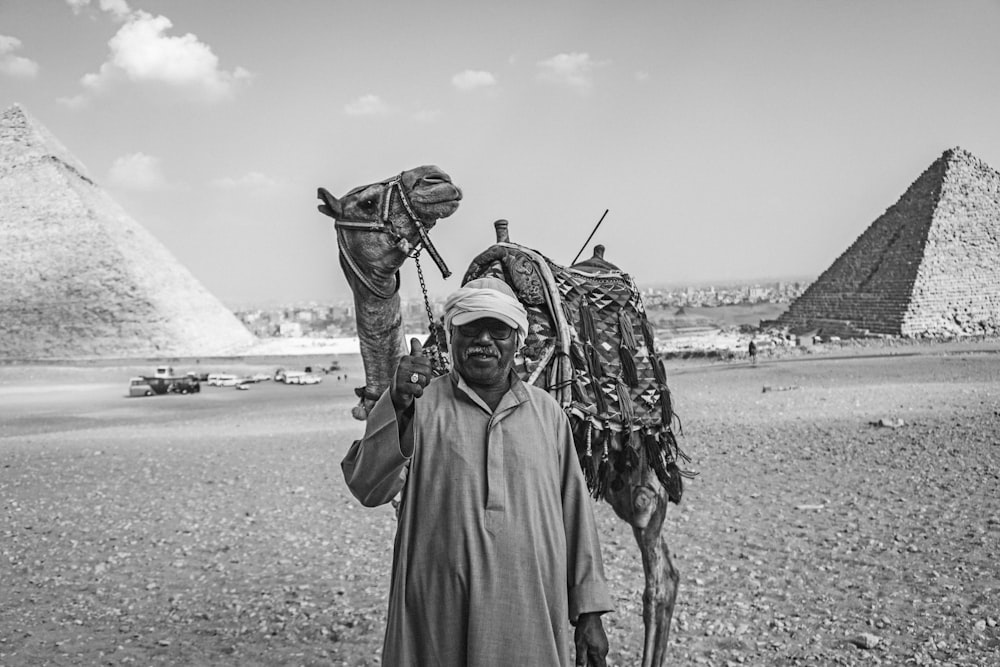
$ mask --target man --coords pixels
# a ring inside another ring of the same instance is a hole
[[[474,279],[447,299],[445,319],[454,370],[448,375],[431,380],[431,367],[415,339],[397,367],[393,383],[376,404],[368,418],[365,437],[353,445],[341,465],[351,491],[366,507],[386,503],[402,490],[393,561],[388,615],[382,663],[390,667],[568,666],[572,664],[569,645],[570,626],[575,624],[576,665],[604,667],[608,646],[600,615],[611,609],[592,509],[572,440],[569,422],[557,402],[541,389],[524,384],[512,370],[514,355],[527,334],[527,314],[508,286],[495,278]]]

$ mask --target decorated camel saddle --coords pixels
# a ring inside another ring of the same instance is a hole
[[[497,221],[497,243],[478,255],[471,263],[462,283],[485,276],[498,278],[509,284],[528,312],[529,331],[516,363],[521,379],[549,391],[570,417],[580,463],[592,495],[598,499],[621,490],[631,475],[646,465],[654,472],[672,502],[680,503],[684,478],[692,475],[681,469],[680,460],[689,460],[679,447],[673,431],[675,417],[663,367],[655,354],[653,331],[647,319],[638,289],[630,276],[603,258],[604,246],[596,246],[594,257],[568,267],[560,266],[535,250],[510,242],[505,221]]]

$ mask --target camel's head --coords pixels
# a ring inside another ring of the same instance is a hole
[[[339,199],[321,187],[317,194],[322,203],[317,209],[335,219],[343,263],[352,282],[358,276],[350,274],[360,272],[379,284],[394,276],[413,248],[422,244],[445,271],[427,235],[438,219],[450,216],[457,210],[463,194],[446,173],[434,166],[422,166],[402,172],[399,176],[380,182],[355,188]]]

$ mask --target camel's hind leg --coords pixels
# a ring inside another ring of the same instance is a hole
[[[648,472],[644,484],[625,487],[616,492],[610,492],[605,496],[618,515],[631,525],[642,556],[645,581],[643,597],[643,616],[645,632],[642,667],[663,667],[665,663],[671,622],[678,589],[679,575],[670,558],[666,537],[663,532],[668,500],[666,492]]]
[[[662,667],[665,663],[671,622],[678,589],[679,575],[670,558],[669,550],[662,527],[666,506],[666,496],[658,496],[659,506],[645,527],[633,527],[633,531],[641,552],[645,577],[645,589],[643,595],[643,614],[645,629],[645,640],[642,667]]]

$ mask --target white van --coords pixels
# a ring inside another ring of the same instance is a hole
[[[210,386],[235,386],[238,380],[238,376],[232,374],[214,373],[210,373],[207,378],[207,384]]]

